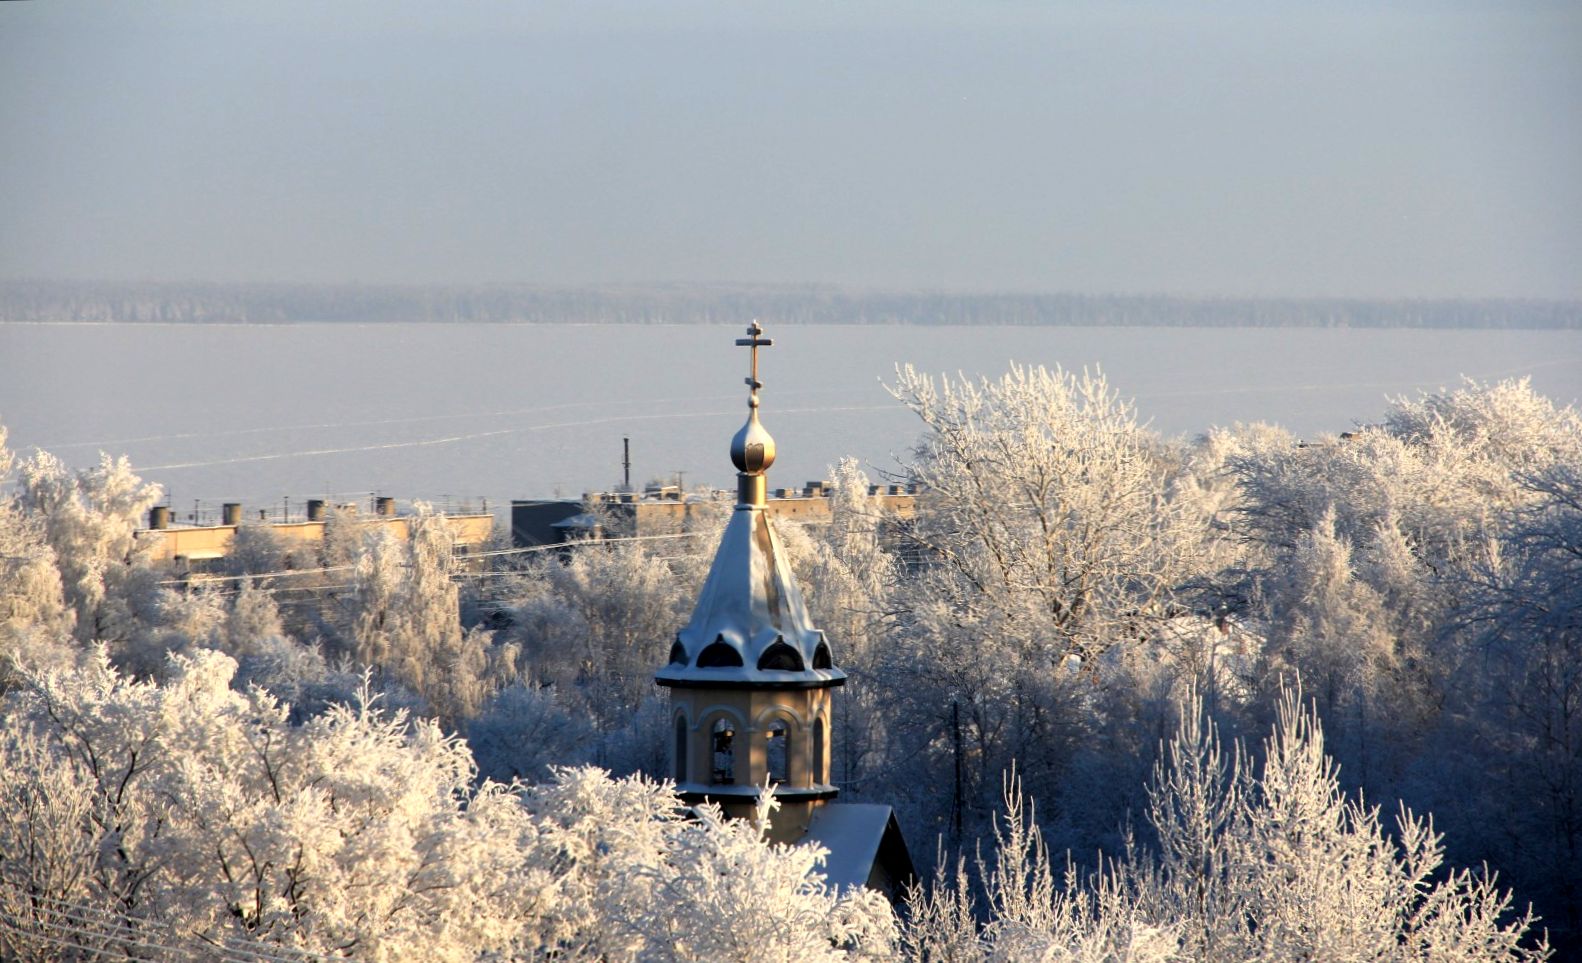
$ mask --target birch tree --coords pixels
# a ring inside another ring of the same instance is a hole
[[[902,756],[931,758],[938,778],[963,783],[963,806],[989,800],[1000,772],[1017,758],[1038,791],[1052,791],[1060,768],[1096,717],[1094,685],[1114,666],[1153,650],[1165,622],[1191,612],[1177,600],[1179,588],[1198,572],[1203,536],[1171,493],[1171,481],[1183,468],[1099,374],[1016,367],[998,379],[933,379],[909,367],[900,369],[893,393],[923,420],[924,431],[907,468],[921,488],[912,536],[921,561],[896,596],[898,645],[885,668],[907,743]]]
[[[69,657],[69,649],[59,643],[71,635],[74,615],[67,605],[56,555],[48,540],[42,520],[22,503],[21,499],[7,491],[0,491],[0,692],[5,688],[15,662],[38,667]],[[16,458],[6,445],[7,429],[0,424],[0,487],[8,487],[13,479]]]
[[[123,640],[134,630],[133,597],[140,588],[131,584],[135,572],[147,559],[148,547],[133,537],[147,511],[162,494],[158,485],[146,485],[132,471],[127,459],[102,455],[97,467],[73,472],[53,455],[40,451],[20,466],[20,506],[41,523],[46,540],[54,552],[66,603],[75,615],[74,631],[80,642]]]
[[[375,672],[419,695],[446,727],[454,729],[479,712],[485,700],[512,677],[515,667],[504,663],[494,648],[492,632],[462,630],[458,590],[454,582],[453,538],[444,518],[419,503],[416,513],[408,518],[408,536],[404,541],[383,525],[362,527],[362,544],[352,560],[352,590],[341,600],[335,617],[354,663],[373,668]],[[350,550],[342,544],[336,552]]]
[[[24,875],[9,882],[86,905],[110,905],[127,918],[160,920],[214,939],[229,936],[363,959],[473,959],[480,950],[504,948],[519,936],[520,919],[530,916],[547,876],[531,866],[521,840],[527,820],[520,806],[497,786],[471,788],[472,763],[464,745],[430,724],[382,712],[365,688],[359,705],[335,708],[298,728],[286,724],[287,708],[257,688],[242,694],[229,687],[235,662],[217,652],[177,658],[165,685],[120,677],[102,655],[79,671],[45,673],[7,707],[13,737],[0,795],[50,801],[46,819],[0,821],[0,868]]]
[[[955,632],[1031,645],[1053,665],[1071,655],[1090,661],[1147,631],[1151,622],[1169,615],[1174,590],[1193,569],[1196,533],[1185,530],[1166,485],[1174,468],[1154,436],[1139,424],[1132,406],[1120,399],[1101,374],[1019,367],[996,380],[935,379],[902,367],[892,392],[924,422],[925,431],[907,468],[922,488],[916,537],[930,562],[929,588],[940,594],[957,622]]]
[[[987,898],[986,923],[977,925],[971,891],[940,874],[932,891],[916,891],[904,944],[914,960],[1052,959],[1077,961],[1164,960],[1356,961],[1538,961],[1549,957],[1547,941],[1533,933],[1535,917],[1512,911],[1512,897],[1484,874],[1443,867],[1445,846],[1429,820],[1401,807],[1392,832],[1385,832],[1378,809],[1343,794],[1315,712],[1301,706],[1299,694],[1287,689],[1258,767],[1239,746],[1226,749],[1197,696],[1182,706],[1182,723],[1165,748],[1150,791],[1148,819],[1159,840],[1158,855],[1133,847],[1088,876],[1055,870],[1032,813],[1009,783],[1006,818],[995,830],[996,847],[979,865]]]

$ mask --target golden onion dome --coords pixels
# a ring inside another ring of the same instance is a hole
[[[732,439],[730,452],[733,463],[740,473],[752,475],[762,474],[775,462],[776,452],[775,441],[760,422],[756,402],[754,397],[748,420]]]

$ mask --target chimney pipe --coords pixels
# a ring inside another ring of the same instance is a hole
[[[170,522],[170,508],[166,506],[154,506],[149,513],[149,528],[155,530],[164,530],[169,528]]]
[[[325,501],[321,499],[309,499],[307,502],[307,520],[315,522],[324,521],[325,517]]]
[[[222,506],[222,525],[227,526],[239,526],[241,522],[242,506],[240,503],[224,503]]]

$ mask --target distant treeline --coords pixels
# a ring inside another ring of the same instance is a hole
[[[1144,295],[887,293],[814,286],[722,285],[646,285],[558,288],[518,285],[462,286],[25,282],[0,282],[0,322],[255,323],[339,322],[692,324],[737,322],[755,317],[770,323],[845,324],[1352,327],[1582,329],[1582,301],[1519,299],[1293,299],[1201,298]]]

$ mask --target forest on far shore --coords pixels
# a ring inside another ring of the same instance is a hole
[[[1503,298],[1463,299],[1254,298],[1124,294],[1032,293],[960,293],[866,290],[814,285],[662,284],[590,286],[478,285],[361,285],[343,284],[24,281],[0,281],[0,322],[191,323],[262,324],[342,322],[354,323],[733,324],[748,316],[775,323],[828,324],[1427,328],[1575,330],[1582,327],[1582,301]]]

